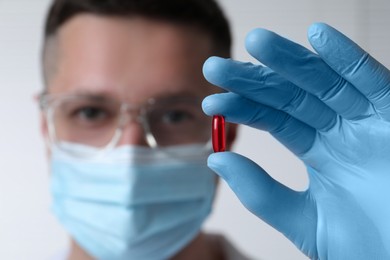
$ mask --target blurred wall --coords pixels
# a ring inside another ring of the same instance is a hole
[[[49,0],[0,0],[0,188],[0,259],[46,259],[67,247],[67,236],[50,212],[50,198],[48,188],[48,172],[45,155],[45,150],[39,131],[39,113],[34,97],[40,90],[42,86],[39,61],[43,22]],[[254,61],[245,51],[243,42],[247,32],[256,27],[262,27],[273,30],[282,35],[307,46],[306,29],[312,22],[323,21],[335,26],[357,42],[381,62],[390,67],[390,39],[387,27],[390,23],[390,1],[382,0],[330,0],[326,1],[310,0],[291,1],[273,0],[220,0],[231,22],[235,40],[234,55],[236,59]],[[212,232],[223,232],[242,250],[256,259],[306,259],[287,239],[244,209],[226,185],[221,183],[214,212],[206,224],[206,229]],[[304,190],[308,184],[303,165],[291,154],[267,134],[242,126],[239,138],[234,150],[251,158],[261,165],[276,179],[295,189]]]

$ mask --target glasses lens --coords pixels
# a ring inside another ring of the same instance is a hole
[[[202,111],[200,101],[192,99],[185,99],[181,100],[176,100],[161,102],[157,102],[151,107],[147,111],[146,117],[150,132],[154,137],[158,146],[162,146],[181,145],[193,143],[207,143],[210,139],[210,118],[205,115]]]
[[[56,141],[61,142],[73,142],[96,147],[104,147],[110,143],[117,129],[120,111],[120,104],[110,101],[97,98],[85,97],[75,97],[58,101],[53,106],[52,117],[52,121],[54,125],[55,135]]]

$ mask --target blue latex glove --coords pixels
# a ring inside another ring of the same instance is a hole
[[[262,29],[256,29],[249,34],[246,41],[246,47],[250,54],[268,67],[214,57],[208,59],[204,66],[204,74],[208,81],[225,89],[228,93],[218,94],[207,97],[202,104],[207,115],[220,114],[225,115],[227,121],[248,125],[269,132],[303,161],[307,167],[310,183],[307,191],[297,192],[275,181],[262,168],[243,156],[229,152],[212,154],[208,161],[209,167],[218,173],[230,186],[244,205],[253,213],[281,232],[309,257],[315,259],[390,259],[390,72],[344,35],[327,25],[319,23],[311,26],[307,36],[317,54],[272,32]]]

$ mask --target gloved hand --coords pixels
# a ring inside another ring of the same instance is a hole
[[[262,29],[256,29],[249,34],[246,41],[246,47],[250,54],[268,67],[214,57],[208,59],[204,66],[204,74],[208,81],[225,89],[228,93],[217,94],[207,97],[203,102],[203,109],[207,115],[221,114],[225,116],[227,121],[248,125],[269,132],[303,161],[307,168],[309,177],[309,188],[303,192],[297,192],[275,181],[262,168],[243,156],[229,152],[211,154],[208,161],[209,166],[227,182],[244,205],[253,213],[281,232],[311,259],[390,259],[390,72],[344,35],[325,24],[319,23],[311,26],[307,36],[317,54],[272,32]]]

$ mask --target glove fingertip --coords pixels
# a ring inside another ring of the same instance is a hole
[[[202,108],[205,114],[210,115],[208,116],[217,115],[224,115],[226,118],[226,112],[229,111],[228,108],[230,106],[237,106],[242,104],[237,104],[237,102],[234,98],[235,96],[230,95],[233,93],[216,93],[218,94],[213,94],[208,96],[203,100],[202,104]]]
[[[221,110],[223,110],[226,105],[226,102],[223,96],[225,94],[218,93],[206,97],[202,102],[202,108],[205,114],[209,115],[210,116],[214,115],[221,114]]]
[[[202,102],[202,109],[205,114],[209,116],[211,116],[215,113],[213,113],[214,102],[214,98],[212,96],[208,96],[204,98]]]
[[[206,60],[203,66],[203,74],[206,79],[206,80],[215,85],[220,85],[224,82],[224,78],[225,64],[226,64],[225,59],[220,57],[212,56]]]
[[[307,32],[307,36],[310,43],[313,47],[313,48],[317,50],[317,49],[321,48],[327,44],[327,36],[326,31],[330,29],[331,27],[325,23],[321,22],[316,22],[318,23],[313,23],[309,28]]]
[[[221,177],[226,180],[228,179],[228,175],[227,158],[231,152],[219,152],[217,153],[213,153],[209,155],[207,162],[208,167]]]
[[[218,171],[223,165],[224,164],[220,162],[220,153],[213,153],[209,155],[207,162],[208,167],[215,171]]]
[[[253,30],[248,33],[245,42],[245,46],[248,52],[255,58],[262,62],[265,62],[272,58],[272,53],[271,51],[271,55],[267,55],[270,54],[270,49],[272,46],[277,37],[277,35],[273,32],[265,29],[259,28]]]

